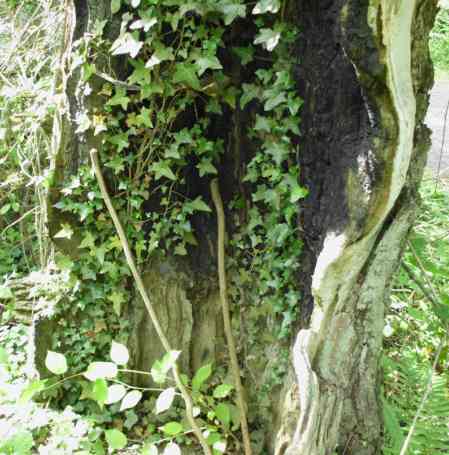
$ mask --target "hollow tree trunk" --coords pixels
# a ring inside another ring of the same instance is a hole
[[[297,76],[299,90],[303,99],[301,151],[299,161],[303,184],[309,188],[310,195],[301,208],[301,228],[305,247],[299,279],[303,284],[302,316],[291,354],[292,368],[286,378],[281,399],[273,404],[273,431],[266,437],[270,453],[284,455],[380,454],[382,442],[382,416],[380,400],[380,363],[384,309],[390,281],[400,259],[405,238],[411,226],[417,201],[417,187],[422,175],[430,135],[423,123],[433,76],[427,48],[427,38],[436,10],[436,0],[299,0],[296,8],[302,33],[297,49],[300,64]],[[215,222],[198,220],[202,233],[197,251],[188,261],[170,258],[167,262],[149,265],[147,276],[161,309],[161,319],[167,313],[166,329],[189,349],[181,364],[187,369],[195,369],[202,364],[221,357],[215,341],[221,338],[220,325],[217,321],[218,295],[214,269]],[[97,146],[95,138],[76,135],[75,116],[95,102],[95,84],[91,98],[83,99],[77,92],[77,78],[76,73],[64,83],[71,109],[57,117],[54,146],[55,179],[49,197],[51,208],[58,201],[60,188],[67,177],[76,173],[79,162],[86,161],[89,148]],[[78,39],[95,21],[110,18],[109,0],[76,0],[67,2],[73,9],[72,22],[68,22],[68,34]],[[129,313],[135,366],[148,365],[161,354],[158,348],[149,353],[145,341],[153,337],[151,325],[137,304]],[[60,228],[63,215],[52,208],[49,213],[50,233],[54,235]],[[76,250],[72,243],[79,241],[76,231],[73,240],[57,240],[59,248],[71,254]],[[198,189],[209,200],[208,187]],[[181,318],[188,321],[179,331]],[[114,24],[110,24],[110,33],[114,35]]]
[[[303,213],[303,228],[306,251],[303,262],[304,293],[307,301],[303,306],[303,321],[292,350],[294,370],[292,384],[287,386],[275,446],[275,455],[330,455],[334,453],[368,455],[382,453],[382,412],[380,398],[380,364],[385,303],[389,293],[389,284],[401,257],[404,241],[413,221],[417,200],[417,187],[421,178],[429,141],[429,131],[423,124],[433,74],[427,47],[427,39],[436,11],[436,0],[365,1],[339,0],[321,2],[302,0],[299,7],[303,36],[299,50],[301,62],[299,81],[305,104],[302,114],[303,143],[300,157],[303,183],[311,189]]]

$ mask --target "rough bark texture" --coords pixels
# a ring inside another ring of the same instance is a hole
[[[300,157],[303,181],[311,191],[303,213],[303,224],[305,245],[304,266],[306,304],[303,308],[303,328],[299,332],[292,351],[294,370],[286,387],[274,449],[275,455],[292,454],[322,455],[341,454],[372,455],[382,453],[382,412],[380,402],[380,363],[385,302],[392,276],[400,260],[404,241],[412,222],[417,198],[416,190],[421,177],[430,135],[423,122],[433,75],[427,48],[427,38],[436,10],[436,0],[376,0],[364,1],[342,0],[319,2],[302,0],[299,7],[303,37],[300,46],[301,62],[299,84],[305,104],[302,114],[303,143]]]

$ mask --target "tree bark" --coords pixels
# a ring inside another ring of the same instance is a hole
[[[301,229],[304,245],[300,281],[303,285],[301,316],[291,353],[292,367],[285,380],[280,401],[273,403],[273,431],[266,436],[269,453],[277,455],[372,455],[382,453],[382,412],[380,399],[382,335],[385,306],[388,299],[390,281],[399,263],[405,239],[412,223],[418,199],[417,192],[429,143],[429,132],[423,123],[433,74],[426,41],[436,12],[436,0],[297,0],[298,21],[302,32],[297,49],[299,64],[297,73],[298,89],[303,99],[301,152],[299,158],[303,185],[309,187],[310,195],[301,205]],[[173,258],[149,265],[144,277],[152,288],[159,317],[166,320],[164,329],[172,333],[173,344],[186,346],[181,363],[187,370],[222,357],[222,330],[217,318],[219,310],[218,288],[214,269],[216,237],[214,220],[199,219],[196,224],[201,231],[199,248],[186,261]],[[87,160],[87,153],[98,139],[76,135],[74,126],[77,113],[95,103],[95,86],[91,99],[77,97],[77,74],[65,81],[70,109],[56,123],[54,164],[55,176],[49,199],[51,207],[58,201],[60,188],[67,176],[76,174],[79,163]],[[130,343],[133,347],[135,368],[147,367],[163,352],[155,342],[150,353],[145,340],[154,339],[154,332],[137,302],[126,314],[132,326]],[[76,39],[88,30],[94,20],[110,19],[109,0],[68,0],[75,21],[68,32]],[[53,208],[49,213],[50,233],[54,235],[60,228],[61,215]],[[73,254],[73,244],[59,240],[58,247]],[[196,189],[209,201],[208,189],[205,185]],[[109,32],[116,30],[112,23]]]
[[[423,123],[433,74],[427,47],[427,39],[436,11],[436,0],[361,1],[343,0],[319,2],[304,0],[299,2],[301,29],[299,84],[305,103],[302,113],[303,142],[300,157],[303,182],[311,191],[303,211],[303,228],[305,248],[302,273],[305,300],[302,304],[302,324],[292,350],[293,373],[290,384],[286,385],[279,428],[274,445],[275,455],[320,455],[343,454],[372,455],[382,453],[382,410],[380,398],[382,337],[385,304],[388,300],[390,281],[399,263],[405,239],[412,223],[418,198],[417,192],[429,143],[429,131]]]

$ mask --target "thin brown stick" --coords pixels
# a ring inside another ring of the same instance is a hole
[[[91,149],[90,154],[96,177],[98,181],[102,195],[115,227],[125,254],[128,265],[131,271],[137,288],[144,302],[154,327],[163,346],[166,352],[172,351],[170,344],[161,326],[153,305],[143,283],[142,279],[137,269],[133,255],[123,227],[115,209],[112,204],[102,173],[97,149]],[[188,391],[181,380],[179,370],[176,361],[171,370],[177,387],[180,391],[186,407],[186,417],[192,427],[192,429],[200,444],[205,455],[213,455],[203,435],[193,416],[193,401]]]
[[[227,284],[225,266],[225,254],[224,250],[225,234],[225,219],[222,201],[217,178],[211,182],[211,193],[217,214],[218,238],[218,268],[220,295],[222,306],[225,333],[228,347],[232,374],[233,374],[236,388],[237,402],[241,419],[241,428],[243,439],[245,455],[252,455],[252,452],[248,427],[246,412],[246,405],[243,388],[240,375],[240,370],[237,356],[235,343],[232,331],[229,304],[227,296]]]

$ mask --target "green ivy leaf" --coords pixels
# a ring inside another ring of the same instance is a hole
[[[236,55],[240,58],[242,65],[246,65],[252,61],[254,57],[254,48],[252,47],[233,47],[232,50]]]
[[[166,161],[160,161],[152,164],[151,168],[154,173],[155,171],[155,179],[158,180],[162,177],[165,177],[171,180],[175,181],[177,180],[176,176],[170,168],[168,162]]]
[[[221,69],[223,68],[220,62],[216,56],[215,56],[209,55],[211,56],[203,56],[197,59],[195,63],[196,63],[198,69],[197,70],[198,76],[201,76],[206,70],[211,69]]]
[[[262,44],[265,49],[270,52],[276,47],[280,39],[281,33],[271,29],[266,28],[262,28],[259,32],[254,41],[254,44]]]
[[[285,92],[281,92],[276,95],[267,99],[267,100],[264,105],[264,109],[265,111],[269,111],[280,105],[282,103],[286,101]]]
[[[129,54],[134,59],[138,54],[143,45],[143,42],[136,40],[131,33],[125,33],[118,38],[112,45],[111,50],[112,55],[120,55]]]
[[[221,10],[224,15],[224,21],[225,25],[230,25],[237,17],[246,18],[246,6],[238,3],[227,3],[223,2],[223,3],[219,5],[219,9]]]
[[[159,64],[163,61],[170,61],[174,60],[173,48],[171,47],[167,47],[159,46],[148,61],[145,66],[147,68],[151,68]]]
[[[51,351],[48,351],[45,361],[45,364],[48,370],[55,374],[60,375],[66,373],[68,368],[66,359],[64,355],[62,354]]]
[[[198,211],[211,212],[211,210],[209,206],[203,201],[201,196],[198,196],[197,198],[184,204],[184,208],[187,213],[193,213],[194,211]]]
[[[198,168],[200,177],[203,177],[204,175],[213,174],[218,174],[218,172],[216,168],[212,163],[212,159],[210,158],[204,158],[195,166]]]
[[[192,388],[197,391],[201,389],[202,384],[211,376],[212,372],[212,364],[208,364],[203,366],[197,371],[192,380]]]
[[[196,74],[196,67],[194,64],[184,63],[179,63],[176,67],[172,80],[173,83],[178,83],[187,85],[195,90],[201,90],[200,82]]]
[[[280,1],[278,0],[259,0],[253,9],[252,13],[255,15],[268,13],[276,13],[279,11],[280,7]]]
[[[184,430],[183,426],[180,423],[176,422],[170,422],[166,424],[165,424],[161,429],[164,433],[170,436],[174,436],[179,434],[183,432]]]
[[[68,224],[63,223],[61,226],[62,226],[62,229],[55,234],[54,237],[54,238],[58,238],[65,239],[63,238],[71,239],[71,236],[72,238],[74,232],[70,225]]]
[[[106,430],[105,433],[105,437],[107,442],[110,449],[116,450],[120,450],[124,448],[127,444],[127,437],[120,431],[116,429],[112,429],[110,430]]]
[[[127,110],[128,105],[131,99],[127,96],[127,92],[125,87],[123,87],[117,86],[119,87],[115,87],[115,95],[109,100],[107,104],[111,106],[121,105],[119,106],[121,106],[123,110]]]

